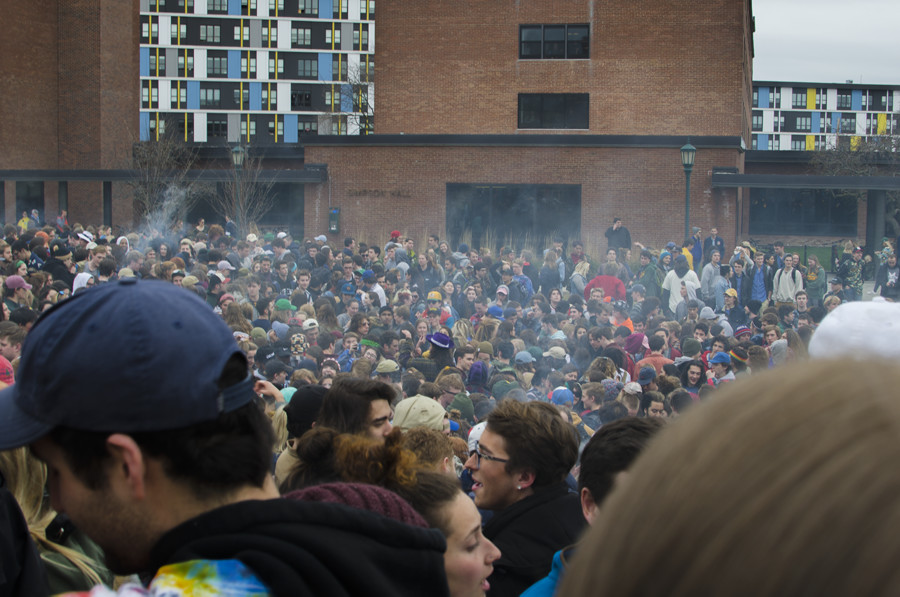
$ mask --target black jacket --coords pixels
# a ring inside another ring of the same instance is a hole
[[[578,495],[569,491],[565,483],[561,482],[495,513],[483,528],[483,534],[501,550],[502,555],[494,564],[494,571],[489,580],[491,587],[489,593],[490,597],[518,596],[529,587],[549,573],[554,553],[566,546],[576,543],[581,532],[586,525]]]
[[[72,289],[74,283],[75,275],[70,272],[63,261],[54,257],[52,257],[43,264],[42,270],[51,274],[54,281],[59,280],[65,282],[68,288]]]
[[[21,595],[38,596],[49,595],[49,589],[46,572],[30,535],[27,524],[15,499],[3,486],[2,477],[0,477],[0,596],[17,596]]]
[[[335,597],[355,595],[448,595],[443,559],[445,540],[439,531],[414,527],[364,510],[336,504],[279,498],[265,501],[246,501],[222,507],[183,523],[163,536],[151,553],[152,572],[164,565],[200,559],[216,560],[237,559],[251,569],[275,596],[324,596]]]

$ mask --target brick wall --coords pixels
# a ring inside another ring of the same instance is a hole
[[[622,217],[634,240],[657,248],[669,240],[680,241],[684,231],[684,176],[678,149],[467,147],[309,147],[305,148],[308,162],[329,164],[329,182],[320,185],[308,184],[305,189],[305,236],[311,237],[327,231],[329,207],[341,207],[341,232],[332,241],[351,235],[364,240],[385,241],[393,228],[422,242],[430,232],[446,238],[446,183],[582,184],[581,230],[576,230],[589,246],[606,248],[604,233],[614,217]],[[728,243],[733,243],[737,216],[736,191],[714,194],[709,185],[712,166],[735,166],[740,155],[735,150],[700,150],[691,179],[691,222],[707,230],[715,224]],[[355,196],[358,190],[382,191],[385,197],[376,199]]]
[[[423,0],[414,4],[384,1],[378,8],[376,133],[516,133],[518,93],[590,93],[590,134],[639,134],[743,135],[748,139],[751,50],[749,0],[702,0],[690,3],[654,0],[619,2],[520,0],[457,3],[440,0]],[[519,24],[591,23],[590,60],[518,60]]]

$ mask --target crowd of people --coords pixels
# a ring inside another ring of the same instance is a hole
[[[542,250],[456,248],[433,234],[422,242],[393,231],[388,239],[295,240],[287,230],[239,234],[234,222],[115,236],[108,227],[69,226],[64,213],[49,227],[28,216],[5,230],[0,252],[4,297],[0,339],[0,465],[3,511],[0,594],[39,594],[82,591],[126,595],[187,595],[200,584],[228,594],[317,595],[528,595],[581,594],[601,576],[611,589],[627,557],[603,558],[610,545],[597,534],[617,532],[630,505],[638,519],[671,498],[661,493],[648,501],[636,490],[600,509],[644,447],[677,435],[687,451],[703,435],[695,416],[669,423],[695,409],[723,416],[734,398],[784,374],[802,379],[810,352],[827,350],[854,322],[872,319],[882,337],[899,331],[897,247],[886,240],[874,272],[877,314],[858,315],[865,263],[861,249],[849,242],[830,279],[814,254],[804,263],[777,241],[769,254],[744,241],[729,252],[715,230],[655,249],[635,242],[619,217],[607,231],[608,251],[595,260],[581,242],[555,238]],[[654,474],[673,473],[673,491],[692,486],[678,476],[678,454],[658,447]],[[698,583],[692,592],[729,592],[728,586]],[[697,459],[695,488],[712,465]],[[664,561],[674,544],[655,545]],[[593,569],[581,552],[609,566]]]

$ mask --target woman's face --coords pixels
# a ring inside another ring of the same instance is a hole
[[[487,579],[493,572],[493,561],[497,560],[501,554],[498,548],[481,533],[481,517],[471,499],[461,492],[448,507],[448,521],[447,548],[444,555],[445,570],[451,597],[468,597],[483,596],[489,588]]]
[[[156,254],[155,250],[151,249],[148,249],[145,255],[145,259],[148,261],[152,261],[156,258]]]
[[[418,257],[418,263],[420,267],[420,268],[425,269],[427,265],[427,258],[424,254],[420,254]]]
[[[326,366],[322,368],[322,376],[325,377],[333,377],[338,372],[331,366]]]
[[[424,320],[419,320],[416,325],[416,330],[419,336],[423,336],[427,334],[428,328],[428,323]]]
[[[549,298],[551,302],[551,304],[555,304],[559,302],[561,299],[561,294],[559,290],[557,289],[553,289],[550,293]]]
[[[322,379],[321,385],[326,388],[331,388],[333,383],[333,378],[331,377],[326,377]]]
[[[773,255],[771,255],[766,259],[766,263],[769,265],[774,265],[775,263],[775,256]]]
[[[164,244],[160,246],[159,253],[160,257],[164,259],[167,257],[168,253],[168,249],[167,245]]]
[[[453,294],[454,290],[454,285],[452,281],[446,281],[443,286],[444,296],[448,297]]]
[[[480,509],[501,510],[518,501],[522,492],[517,489],[517,477],[506,471],[506,463],[497,461],[482,457],[479,464],[478,456],[474,454],[465,462],[466,467],[472,471],[472,477],[475,482],[472,488],[475,496],[475,505]],[[506,451],[504,438],[487,428],[483,433],[479,443],[479,448],[482,454],[506,460],[510,457]]]
[[[473,302],[477,296],[477,295],[474,289],[474,288],[469,287],[466,291],[466,297],[468,301]]]
[[[576,329],[576,338],[579,339],[585,336],[585,335],[587,331],[584,327],[580,327]]]
[[[671,259],[672,259],[671,255],[667,255],[663,257],[662,261],[665,265],[669,265],[671,263]]]
[[[358,340],[352,337],[344,341],[345,348],[351,353],[355,353],[358,346]]]
[[[3,302],[2,303],[3,315],[3,319],[4,321],[8,321],[10,316],[10,310],[5,301]],[[54,299],[53,303],[54,301],[55,303],[55,297]]]
[[[697,385],[700,381],[702,374],[702,369],[698,366],[694,365],[689,367],[687,375],[689,383],[693,386]]]
[[[18,267],[18,268],[16,272],[18,276],[25,277],[27,274],[27,264],[23,263]]]
[[[442,241],[439,245],[439,251],[442,253],[449,253],[449,247],[447,243]]]

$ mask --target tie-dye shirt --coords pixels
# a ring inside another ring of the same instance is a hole
[[[67,593],[65,597],[243,597],[269,597],[271,593],[258,577],[239,560],[193,560],[169,565],[160,568],[147,589],[135,584],[127,584],[114,591],[104,586],[97,586],[89,592]]]

